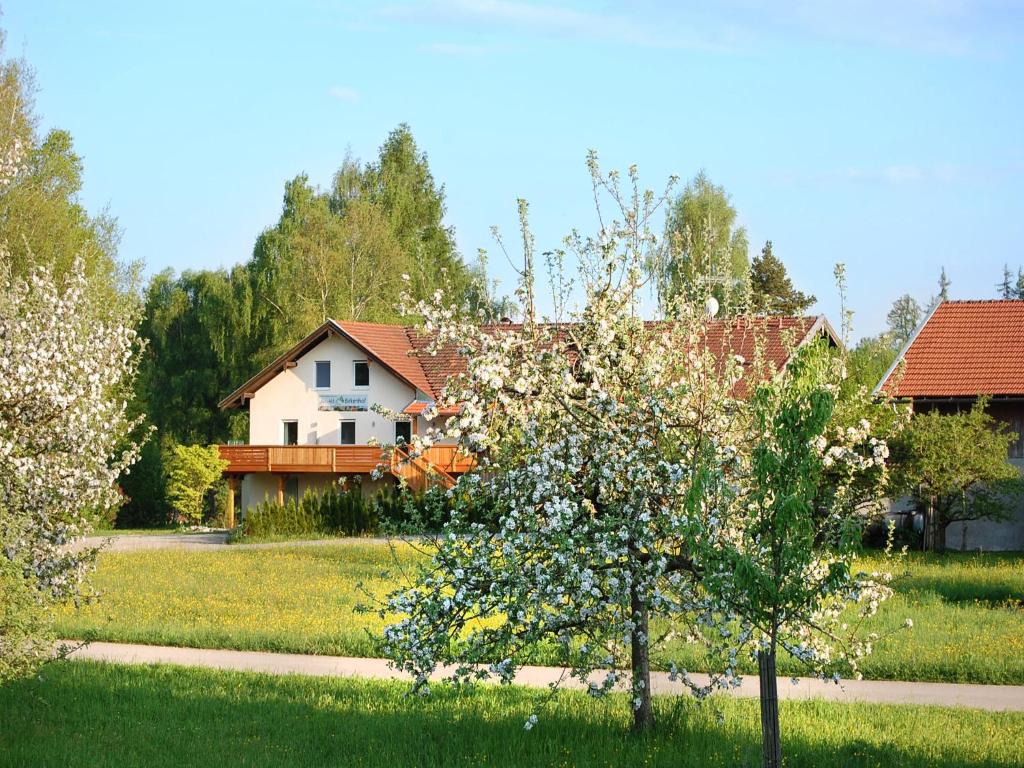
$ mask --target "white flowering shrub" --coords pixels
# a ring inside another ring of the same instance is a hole
[[[134,424],[127,416],[125,399],[136,371],[135,334],[129,326],[109,322],[85,298],[86,283],[80,264],[61,286],[42,268],[23,281],[0,275],[0,680],[29,670],[54,653],[47,630],[50,605],[76,598],[93,552],[71,545],[90,531],[94,520],[115,510],[121,499],[116,479],[136,458],[137,448],[127,437]]]
[[[413,437],[413,455],[440,439],[454,440],[480,457],[477,470],[462,477],[450,494],[454,511],[442,534],[429,544],[430,559],[411,587],[393,592],[380,612],[394,621],[384,631],[385,650],[396,666],[412,674],[421,694],[439,665],[451,665],[451,677],[460,683],[491,677],[507,683],[539,647],[554,649],[568,674],[585,682],[596,697],[628,684],[637,729],[651,727],[650,658],[673,637],[700,642],[720,665],[709,686],[689,685],[699,696],[737,682],[738,654],[755,651],[761,638],[759,608],[736,599],[741,580],[729,568],[742,558],[762,556],[753,520],[771,507],[754,447],[775,434],[763,420],[774,413],[738,398],[742,378],[751,391],[770,374],[760,352],[749,362],[707,341],[703,300],[673,306],[673,322],[645,322],[637,316],[647,266],[661,247],[649,225],[663,198],[638,191],[635,170],[630,169],[631,194],[621,192],[616,174],[601,176],[592,156],[590,163],[596,200],[608,195],[618,207],[615,221],[598,208],[602,226],[596,238],[569,237],[566,245],[582,263],[582,309],[567,312],[565,295],[555,294],[556,319],[538,323],[534,311],[532,245],[522,208],[526,268],[518,295],[526,313],[522,325],[489,327],[462,316],[439,295],[412,308],[432,340],[427,355],[455,346],[466,361],[465,373],[452,379],[435,411],[458,411],[442,427]],[[846,433],[833,440],[827,416],[802,426],[800,435],[817,464],[835,447],[842,477],[855,475],[868,437]],[[816,635],[814,605],[832,605],[804,592],[809,607],[794,614],[786,632]],[[484,490],[495,506],[485,523],[476,521],[467,502]],[[839,487],[829,493],[840,528],[850,512]],[[665,649],[657,660],[690,681]],[[859,598],[848,581],[835,588],[849,600]],[[800,481],[817,493],[821,471]],[[870,452],[862,470],[878,467]],[[826,549],[814,563],[832,564]],[[808,468],[803,465],[786,469],[797,477]]]

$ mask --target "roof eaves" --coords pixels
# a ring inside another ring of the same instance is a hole
[[[252,392],[261,387],[274,375],[280,372],[286,364],[297,356],[299,356],[321,336],[329,331],[331,326],[336,324],[329,319],[258,372],[230,394],[218,403],[218,408],[222,410],[235,407],[239,407],[244,404],[245,394]],[[261,381],[265,376],[269,376],[266,381]]]

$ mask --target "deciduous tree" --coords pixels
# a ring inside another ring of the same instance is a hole
[[[736,682],[739,654],[760,654],[776,641],[820,676],[856,669],[856,655],[870,650],[838,618],[845,607],[886,597],[883,580],[859,572],[853,562],[858,527],[867,515],[851,488],[855,479],[884,468],[885,446],[864,422],[849,428],[833,419],[834,379],[823,382],[811,360],[771,384],[762,354],[749,361],[706,344],[704,302],[677,299],[672,322],[644,323],[636,313],[646,265],[659,244],[649,227],[660,199],[639,190],[634,168],[630,172],[631,191],[621,192],[617,175],[602,176],[590,157],[595,199],[612,198],[614,211],[596,237],[571,236],[565,243],[583,266],[584,302],[556,323],[539,323],[534,305],[533,242],[524,219],[523,324],[499,331],[482,327],[442,300],[415,305],[438,349],[454,344],[466,357],[466,372],[450,382],[439,405],[459,410],[441,429],[413,436],[413,457],[443,437],[481,454],[480,470],[464,475],[451,494],[454,510],[412,586],[390,594],[381,615],[393,619],[384,632],[385,651],[423,693],[438,664],[453,663],[455,680],[495,677],[507,683],[540,643],[556,648],[561,663],[597,697],[611,691],[628,670],[635,729],[653,726],[650,677],[652,658],[671,668],[698,696]],[[677,666],[662,642],[674,634],[702,643],[719,666],[710,686],[697,685]],[[469,501],[483,490],[493,502],[493,518],[483,523],[472,517]],[[737,399],[737,382],[766,386],[750,404]],[[790,523],[797,528],[792,544],[785,541]],[[828,372],[839,376],[842,366],[828,362]]]
[[[901,348],[911,337],[921,321],[922,311],[918,302],[908,294],[904,294],[895,301],[887,316],[889,331],[889,338],[896,349]]]
[[[1017,437],[1007,426],[995,420],[986,410],[987,400],[981,399],[970,410],[944,414],[935,410],[914,414],[909,426],[893,444],[894,470],[898,489],[911,494],[926,516],[925,548],[943,550],[946,546],[946,531],[952,523],[984,519],[1000,520],[1006,518],[1020,501],[1024,488],[1019,472],[1008,460],[1008,447]]]
[[[671,308],[680,296],[689,297],[711,293],[718,300],[724,314],[734,314],[744,310],[749,286],[749,271],[748,242],[745,228],[736,226],[737,214],[724,188],[713,183],[702,169],[672,202],[667,215],[664,242],[658,253],[652,254],[651,268],[656,278],[659,297],[664,308]]]
[[[128,438],[134,426],[123,395],[130,387],[136,368],[136,335],[128,324],[115,324],[89,300],[84,266],[73,262],[69,274],[57,281],[50,270],[38,266],[28,278],[0,277],[0,680],[27,673],[53,655],[50,607],[79,597],[81,583],[95,552],[68,546],[89,533],[97,519],[109,516],[121,502],[116,478],[134,462],[138,446]]]
[[[203,503],[208,493],[229,463],[220,458],[218,447],[214,446],[172,444],[166,461],[167,481],[167,496],[175,517],[175,522],[182,524],[198,524],[203,520]]]

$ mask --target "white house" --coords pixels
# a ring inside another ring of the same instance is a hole
[[[328,484],[357,477],[365,492],[371,492],[403,475],[413,486],[426,484],[427,461],[421,460],[400,467],[385,461],[385,477],[374,481],[369,475],[386,459],[380,446],[405,443],[427,426],[422,413],[435,400],[435,390],[415,353],[413,330],[401,326],[329,320],[220,402],[220,408],[248,408],[250,429],[248,445],[221,445],[221,456],[230,463],[225,472],[244,510],[267,499],[299,498],[309,490],[321,490]],[[425,457],[442,482],[472,466],[472,458],[457,455],[454,446],[436,446]],[[393,421],[374,411],[375,404],[401,415]],[[231,514],[236,501],[232,493]]]
[[[472,468],[476,460],[450,445],[435,445],[419,458],[393,461],[380,447],[406,442],[427,428],[424,412],[441,394],[448,379],[465,368],[465,360],[454,347],[434,354],[422,354],[429,339],[412,328],[396,325],[328,320],[223,400],[220,408],[248,408],[250,419],[249,444],[220,446],[231,488],[227,517],[232,520],[237,502],[244,510],[267,499],[280,503],[337,482],[358,477],[365,492],[372,492],[403,477],[415,489],[434,483],[453,486],[456,476]],[[794,348],[822,335],[835,344],[840,343],[824,316],[803,318],[765,317],[709,321],[705,342],[714,353],[738,353],[753,360],[756,345],[777,371],[785,365]],[[376,404],[398,415],[398,420],[388,419],[373,409]],[[380,466],[384,476],[374,481],[369,475]],[[438,418],[447,418],[453,411],[440,411]],[[510,326],[494,326],[495,333]]]

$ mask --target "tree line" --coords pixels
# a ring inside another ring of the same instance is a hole
[[[217,409],[218,400],[327,318],[401,323],[397,297],[406,289],[414,300],[429,298],[438,288],[488,322],[516,314],[516,307],[488,280],[484,255],[468,263],[457,250],[453,228],[444,225],[445,195],[407,124],[399,125],[388,135],[374,158],[364,163],[347,155],[325,190],[314,186],[304,172],[285,182],[279,219],[258,235],[250,257],[230,268],[159,272],[144,284],[139,263],[126,263],[118,254],[120,228],[110,212],[91,213],[80,203],[83,163],[67,130],[40,131],[34,103],[35,81],[31,67],[21,59],[0,60],[0,146],[18,147],[16,171],[0,189],[0,230],[3,272],[10,277],[27,276],[37,266],[49,267],[57,280],[66,278],[76,256],[82,261],[89,303],[111,320],[122,320],[138,330],[142,345],[139,373],[131,392],[127,392],[133,417],[144,417],[131,438],[142,444],[142,458],[120,482],[126,501],[117,521],[125,525],[155,525],[169,519],[167,481],[174,444],[206,444],[247,439],[247,415]],[[769,240],[751,260],[748,238],[728,193],[701,170],[669,201],[661,248],[646,265],[663,313],[670,315],[679,298],[709,293],[717,298],[720,317],[748,314],[798,315],[808,312],[816,298],[797,289]],[[848,387],[874,386],[926,311],[907,294],[896,301],[888,317],[889,332],[862,340],[850,353]],[[1005,298],[1024,295],[1024,273],[1006,268],[997,288]],[[947,298],[950,284],[944,269],[933,302]]]

